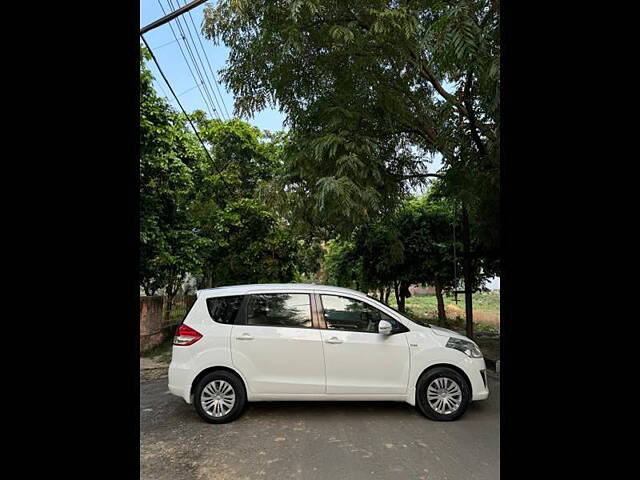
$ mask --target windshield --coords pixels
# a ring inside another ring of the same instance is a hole
[[[405,312],[401,312],[395,308],[381,302],[377,299],[369,295],[365,295],[376,303],[384,306],[391,309],[396,312],[400,315],[416,324],[430,328],[431,328],[431,325],[425,321]]]

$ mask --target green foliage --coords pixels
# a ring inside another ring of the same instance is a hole
[[[209,287],[242,283],[287,282],[294,278],[298,247],[294,233],[267,203],[263,191],[277,170],[282,140],[281,134],[262,133],[259,129],[237,119],[227,121],[206,119],[203,112],[197,112],[198,127],[204,140],[211,145],[210,150],[214,163],[206,166],[203,176],[203,186],[200,190],[195,210],[200,225],[199,234],[210,242],[203,252],[204,271],[203,284]]]
[[[203,112],[194,112],[193,117],[210,152],[210,156],[206,154],[194,134],[188,130],[184,119],[156,94],[152,86],[153,78],[144,63],[148,56],[144,49],[141,53],[140,78],[140,284],[149,295],[163,288],[169,295],[175,295],[188,272],[200,279],[200,287],[226,284],[291,281],[296,274],[295,262],[298,257],[299,244],[294,233],[278,214],[265,202],[262,191],[278,169],[283,139],[281,134],[262,133],[256,128],[236,119],[225,121],[207,119]]]
[[[454,288],[457,282],[456,271],[461,272],[461,255],[454,256],[454,250],[460,251],[461,245],[453,240],[454,217],[451,205],[445,201],[427,195],[407,201],[389,215],[381,217],[356,233],[356,248],[362,259],[364,280],[367,287],[376,290],[397,283],[440,285],[444,290]]]
[[[176,293],[187,273],[198,273],[201,265],[198,251],[208,242],[198,236],[194,228],[195,224],[191,209],[196,192],[192,174],[203,161],[203,152],[187,129],[183,118],[179,115],[162,99],[157,96],[152,86],[152,75],[143,63],[148,55],[144,49],[141,53],[140,76],[140,253],[139,282],[148,294],[153,294],[163,287],[170,296]]]
[[[302,238],[298,240],[298,244],[297,255],[295,263],[296,267],[296,276],[295,281],[301,283],[321,283],[323,279],[323,274],[321,270],[325,253],[322,243],[318,238],[311,237],[309,238]]]
[[[327,244],[328,250],[324,257],[324,269],[326,273],[327,284],[352,288],[359,290],[362,282],[362,260],[357,253],[353,242],[339,239],[331,239]]]
[[[455,277],[456,271],[461,272],[461,258],[460,254],[462,246],[457,238],[454,246],[453,233],[454,223],[459,232],[460,227],[458,220],[453,214],[453,209],[449,202],[438,200],[428,196],[423,197],[407,202],[399,212],[397,222],[404,246],[404,271],[407,278],[411,283],[426,283],[430,285],[440,285],[444,289],[454,288],[459,279]],[[459,253],[454,256],[454,250]]]
[[[309,223],[328,223],[343,233],[396,206],[425,171],[432,155],[442,154],[449,195],[467,203],[479,237],[485,242],[484,250],[499,249],[499,191],[499,4],[496,0],[390,2],[379,0],[289,0],[281,2],[223,0],[205,9],[204,33],[230,47],[231,53],[223,78],[236,97],[235,109],[241,115],[252,114],[271,104],[285,112],[293,140],[287,150],[288,169],[281,182]]]
[[[202,233],[210,240],[210,246],[206,249],[205,263],[208,285],[213,286],[254,283],[290,282],[294,277],[295,271],[294,262],[296,258],[298,246],[294,236],[276,217],[273,213],[266,211],[262,205],[254,199],[243,198],[236,201],[230,202],[222,209],[216,210],[208,219]]]
[[[328,283],[358,288],[364,291],[375,291],[395,285],[421,284],[438,285],[445,291],[459,287],[462,268],[462,247],[459,235],[454,239],[453,229],[460,231],[459,219],[451,202],[431,193],[406,201],[394,211],[379,217],[356,230],[349,241],[333,240],[329,242],[329,250],[324,260]],[[472,265],[476,282],[473,289],[479,289],[491,273],[484,270],[482,261],[476,260]]]

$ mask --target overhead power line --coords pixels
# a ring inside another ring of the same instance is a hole
[[[161,45],[155,47],[156,50],[163,47],[177,42],[177,39],[174,39],[174,40],[167,42]]]
[[[219,113],[224,120],[224,115],[216,97],[214,101],[215,93],[212,95],[213,88],[211,87],[209,78],[193,38],[190,28],[184,19],[176,18],[176,22],[184,43],[190,56],[196,71],[201,81],[209,102],[215,112]],[[189,42],[185,34],[181,20],[184,22],[186,28],[193,47]],[[171,9],[175,8],[172,0],[166,0]],[[195,57],[193,52],[195,49],[196,56]],[[200,64],[196,59],[197,55]],[[203,70],[205,75],[202,74]]]
[[[194,85],[194,86],[186,90],[179,94],[178,95],[179,97],[183,97],[182,96],[196,88],[197,88],[197,85]]]
[[[205,49],[200,38],[200,35],[196,35],[197,37],[205,57],[207,64],[212,75],[213,80],[215,86],[228,119],[231,117],[228,111],[218,84],[215,73],[214,73],[210,63]],[[190,11],[188,13],[192,24],[196,32],[198,31]],[[185,0],[185,5],[187,1]]]
[[[186,12],[206,2],[208,0],[195,0],[190,3],[179,9],[159,19],[144,27],[140,31],[140,35],[142,35],[153,29],[158,27],[164,24]]]
[[[207,80],[209,89],[213,95],[218,111],[223,119],[227,119],[219,101],[212,86],[211,85],[211,81],[208,74],[203,61],[200,55],[200,50],[197,46],[193,38],[191,28],[184,17],[181,20],[183,21],[186,28],[199,61],[203,71]],[[173,4],[172,0],[168,0],[172,7],[173,9]],[[196,28],[195,36],[199,39]],[[179,7],[179,2],[180,1],[176,0],[176,3]],[[202,49],[203,53],[207,53]],[[200,44],[202,46],[201,41]]]
[[[180,43],[172,25],[169,22],[169,26],[174,37],[178,43],[179,48],[183,58],[190,72],[195,84],[197,84],[201,95],[203,99],[207,109],[212,118],[216,118],[211,111],[216,109],[209,102],[206,95],[200,86],[202,84],[204,88],[204,81],[201,77],[201,75],[196,75],[193,71],[189,62]],[[158,4],[159,4],[164,14],[166,14],[165,10],[160,0],[158,0]],[[200,81],[199,81],[197,77],[200,77]],[[193,58],[192,54],[189,55]]]

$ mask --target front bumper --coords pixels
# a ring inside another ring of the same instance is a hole
[[[471,383],[472,393],[472,401],[485,400],[489,395],[488,383],[484,358],[480,358],[478,359],[472,359],[468,368],[465,369]]]

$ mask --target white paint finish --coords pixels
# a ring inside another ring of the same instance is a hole
[[[252,394],[318,394],[325,392],[325,377],[321,335],[319,329],[309,328],[277,327],[242,325],[234,325],[231,334],[231,347],[233,364],[236,369],[243,372],[248,380]],[[253,339],[242,339],[249,336]]]
[[[172,360],[169,370],[169,390],[189,403],[191,385],[198,374],[209,367],[222,366],[236,371],[244,381],[249,401],[272,400],[396,400],[415,404],[415,384],[424,370],[438,364],[455,366],[463,371],[470,380],[474,400],[486,399],[490,391],[484,385],[480,371],[485,368],[484,359],[473,359],[458,351],[444,346],[450,336],[466,338],[459,334],[415,324],[391,308],[387,307],[359,292],[343,288],[315,285],[285,284],[281,285],[248,285],[198,291],[198,299],[183,322],[203,334],[203,338],[191,346],[174,347]],[[410,332],[386,336],[382,334],[299,328],[228,325],[219,324],[210,319],[205,300],[211,297],[272,292],[334,294],[360,300],[382,311],[409,328]],[[245,332],[253,336],[253,340],[236,340]],[[334,336],[342,343],[324,343]]]
[[[386,336],[381,334],[332,330],[321,330],[321,334],[324,341],[324,351],[326,370],[327,386],[326,393],[332,394],[406,394],[410,368],[410,360],[409,349],[405,333]],[[333,339],[337,339],[337,343],[332,343]]]
[[[201,333],[203,337],[191,346],[173,346],[172,353],[172,358],[168,374],[169,390],[173,393],[182,397],[187,403],[191,403],[190,392],[193,381],[200,372],[210,367],[217,366],[233,368],[229,338],[233,326],[216,323],[211,319],[204,299],[198,298],[189,312],[183,323]]]
[[[441,335],[441,331],[435,332],[432,328],[420,327],[411,331],[408,335],[408,342],[417,346],[411,347],[412,367],[409,382],[410,389],[407,396],[410,404],[415,404],[415,386],[422,372],[431,366],[438,365],[449,365],[457,367],[465,373],[471,384],[472,392],[472,400],[481,400],[487,398],[489,393],[488,386],[485,386],[480,371],[487,368],[483,358],[471,358],[458,350],[444,347],[449,337]]]

